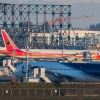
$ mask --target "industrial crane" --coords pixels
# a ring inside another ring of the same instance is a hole
[[[62,23],[67,20],[68,20],[68,18],[64,18],[61,16],[55,20],[52,20],[48,22],[49,27],[53,25],[56,25],[58,23]],[[69,18],[69,20],[74,20],[86,18],[90,18],[94,15],[90,16],[81,16]],[[74,33],[75,37],[76,36],[72,25],[70,21],[70,24]]]
[[[52,20],[48,22],[49,26],[56,25],[54,24],[60,23],[66,20],[68,20],[68,18],[58,17],[60,18],[55,19],[57,20]],[[93,16],[79,16],[77,17],[73,17],[69,19],[71,20],[81,19],[86,18],[91,18]]]

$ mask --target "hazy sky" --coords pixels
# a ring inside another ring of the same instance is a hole
[[[25,2],[30,0],[17,0],[20,2]]]
[[[92,2],[96,3],[100,3],[100,0],[44,0],[48,2],[55,1],[59,3],[64,3],[71,4],[81,2],[88,3]],[[17,1],[22,2],[28,1],[30,0],[19,0]],[[40,0],[40,1],[41,1],[42,0]]]
[[[74,27],[87,27],[91,25],[89,24],[95,24],[100,23],[100,12],[99,14],[100,10],[100,0],[1,0],[3,3],[3,1],[8,2],[6,1],[12,2],[12,3],[16,1],[17,2],[20,4],[24,4],[26,1],[26,5],[27,3],[32,4],[36,4],[34,3],[39,4],[49,4],[48,2],[52,2],[50,4],[54,4],[52,3],[56,4],[57,1],[59,5],[60,4],[65,5],[70,5],[71,3],[72,7],[71,5],[71,10],[72,14],[71,17],[75,17],[85,15],[89,16],[93,14],[93,17],[92,15],[91,19],[86,18],[78,20],[73,20],[71,21]],[[53,2],[54,1],[56,2]],[[82,2],[84,3],[81,3]],[[92,2],[94,3],[91,3]],[[85,3],[87,4],[84,4]]]
[[[69,3],[69,4],[81,2],[88,3],[92,2],[96,3],[100,3],[100,0],[44,0],[47,1],[56,1],[60,3]]]

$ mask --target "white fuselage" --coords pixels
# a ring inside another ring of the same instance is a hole
[[[90,76],[82,71],[74,68],[66,64],[65,66],[63,63],[57,62],[30,62],[27,64],[31,67],[28,68],[28,77],[32,74],[33,70],[31,69],[34,69],[37,65],[37,68],[41,68],[41,67],[45,68],[48,73],[48,71],[51,72],[56,75],[58,74],[63,75],[67,77],[71,77],[72,80],[70,81],[100,81],[100,79],[97,79],[91,76]],[[14,72],[13,75],[18,78],[22,78],[25,77],[26,73],[26,63],[22,63],[24,64],[20,64]]]
[[[59,54],[63,56],[63,54],[70,56],[70,55],[73,55],[73,54],[82,54],[83,52],[89,52],[89,50],[65,50],[65,49],[63,51],[61,49],[59,50],[58,49],[30,49],[28,50],[28,53],[33,53],[33,54]],[[96,55],[98,53],[100,54],[100,52],[95,50],[92,50],[90,52]],[[0,47],[0,50],[8,50],[5,47]],[[49,57],[43,57],[43,56],[40,56],[39,59],[41,58],[41,59],[43,58],[44,59]],[[50,56],[49,58],[51,58],[51,59],[55,57],[56,58],[56,56]],[[18,56],[20,59],[23,59],[23,56],[20,56],[20,57]],[[25,49],[21,49],[21,50],[26,52],[26,50]],[[0,54],[0,56],[5,56],[4,54]],[[35,59],[35,57],[30,57],[30,58],[34,58]],[[25,59],[26,57],[24,57]],[[57,56],[58,59],[58,56]],[[62,54],[62,53],[64,53]],[[36,57],[36,58],[38,58]],[[12,53],[13,53],[13,52]],[[17,58],[17,57],[16,57]]]

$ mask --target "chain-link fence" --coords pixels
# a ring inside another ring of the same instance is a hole
[[[34,97],[32,98],[37,97],[53,97],[51,98],[56,97],[99,97],[100,95],[100,90],[99,88],[95,88],[91,89],[91,88],[86,89],[82,88],[76,88],[78,89],[74,88],[33,88],[29,89],[27,88],[23,88],[21,89],[0,89],[0,98],[7,97],[13,98],[16,97],[18,98],[25,97],[23,98],[28,97]]]

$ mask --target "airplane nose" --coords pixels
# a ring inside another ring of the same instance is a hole
[[[11,74],[16,77],[17,77],[17,72],[15,71]]]
[[[14,72],[11,74],[14,76],[16,76],[16,73]]]

